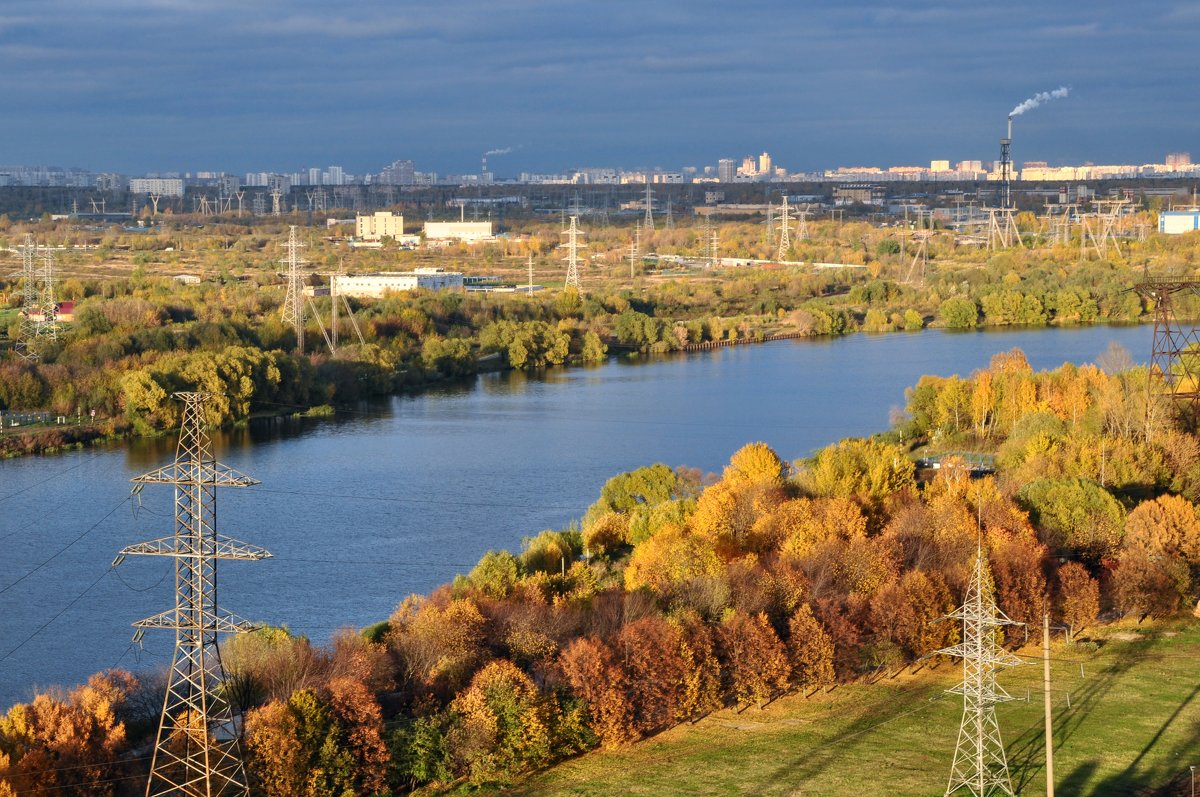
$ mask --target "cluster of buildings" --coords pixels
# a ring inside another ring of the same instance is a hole
[[[353,245],[370,248],[381,246],[385,239],[390,239],[402,246],[415,246],[423,242],[430,246],[442,246],[460,242],[469,244],[495,240],[495,230],[491,221],[426,221],[420,234],[404,232],[404,215],[384,211],[366,215],[358,215],[355,219],[355,233]],[[336,220],[330,220],[330,224],[337,224]]]
[[[842,183],[916,181],[972,182],[1003,179],[999,162],[934,160],[927,166],[846,166],[814,172],[791,171],[775,163],[769,152],[737,158],[722,158],[714,166],[689,166],[677,170],[600,167],[579,168],[560,173],[521,172],[516,179],[497,181],[485,164],[479,173],[443,174],[416,170],[413,160],[395,160],[377,173],[352,174],[340,166],[312,167],[296,172],[252,172],[240,175],[212,171],[152,173],[132,178],[111,172],[98,173],[76,168],[13,166],[0,166],[0,186],[63,186],[181,197],[188,187],[216,189],[225,197],[245,188],[261,188],[286,194],[293,189],[372,185],[385,186],[480,185],[497,183],[543,185],[605,185],[771,182],[827,182]],[[1066,182],[1083,180],[1200,177],[1200,164],[1193,164],[1188,152],[1169,153],[1163,163],[1102,165],[1094,164],[1051,166],[1043,161],[1028,161],[1013,171],[1012,179],[1035,182]]]

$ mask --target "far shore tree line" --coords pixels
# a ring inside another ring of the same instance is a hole
[[[553,290],[529,296],[415,292],[353,302],[366,343],[344,346],[335,357],[326,353],[315,321],[307,323],[308,354],[296,354],[293,332],[279,321],[283,294],[272,237],[239,228],[207,234],[201,257],[217,259],[216,278],[186,286],[138,266],[109,277],[68,278],[60,286],[60,298],[76,301],[75,319],[56,341],[33,341],[40,362],[27,363],[12,353],[0,356],[0,411],[46,411],[69,418],[95,417],[94,435],[149,434],[172,428],[178,419],[169,394],[182,389],[210,391],[227,398],[213,407],[211,421],[223,425],[240,423],[253,414],[284,413],[420,388],[431,382],[468,376],[486,368],[535,369],[601,361],[610,353],[665,353],[712,341],[758,341],[773,335],[820,336],[893,331],[1140,322],[1154,309],[1132,289],[1145,266],[1161,273],[1193,273],[1200,249],[1186,236],[1130,242],[1122,260],[1080,260],[1078,250],[1059,246],[988,253],[961,247],[940,249],[919,284],[904,284],[908,270],[896,231],[850,224],[816,228],[812,239],[796,243],[815,259],[850,256],[818,251],[820,246],[860,247],[864,269],[748,268],[685,276],[620,277],[624,264],[588,266],[597,273],[583,293]],[[526,251],[553,251],[554,231],[533,226],[526,237],[457,256],[482,266]],[[1,453],[17,453],[78,441],[79,434],[59,432],[42,440],[14,433],[0,439]],[[0,322],[12,337],[17,334],[20,280],[0,281]],[[732,223],[725,233],[742,248],[753,249],[760,226]],[[152,252],[155,241],[182,246],[183,232],[166,230],[129,239]],[[664,250],[683,249],[694,228],[656,231]],[[375,270],[409,254],[369,252],[354,255]],[[1200,304],[1185,296],[1176,310],[1182,318],[1198,314]],[[314,261],[339,256],[328,244],[314,242]],[[615,227],[596,234],[613,244],[629,231]],[[318,310],[329,315],[328,299],[316,299]],[[7,241],[20,240],[14,224]]]

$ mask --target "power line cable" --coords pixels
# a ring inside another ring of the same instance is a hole
[[[80,601],[114,569],[111,565],[96,579],[78,595],[74,598],[64,607],[48,620],[36,629],[19,644],[0,657],[0,662],[8,659]]]
[[[39,571],[67,551],[110,517],[126,502],[131,500],[131,495],[123,499],[100,519],[91,525],[82,533],[58,551],[12,582],[0,589],[0,594],[3,594]]]
[[[28,491],[29,490],[46,483],[77,469],[85,464],[93,458],[88,458],[74,465],[18,490],[0,497],[0,503]]]

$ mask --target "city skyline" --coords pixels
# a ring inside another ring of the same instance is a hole
[[[1068,85],[1072,95],[1016,119],[1013,158],[1061,163],[1145,163],[1200,140],[1200,101],[1185,82],[1182,65],[1200,25],[1200,6],[1162,3],[1130,14],[1128,4],[1102,2],[1065,10],[1026,2],[970,7],[935,2],[903,10],[884,3],[856,3],[853,8],[760,1],[732,5],[708,2],[608,3],[605,12],[563,0],[461,1],[452,8],[403,8],[373,0],[335,9],[309,0],[268,0],[253,6],[227,1],[15,0],[0,15],[0,66],[9,76],[0,95],[7,112],[0,134],[0,163],[65,163],[99,171],[288,170],[339,159],[349,173],[376,172],[396,158],[410,158],[440,172],[477,173],[483,152],[513,147],[490,161],[495,173],[554,172],[585,165],[698,166],[765,150],[795,172],[853,164],[923,164],[935,159],[993,159],[1009,109],[1037,93]]]

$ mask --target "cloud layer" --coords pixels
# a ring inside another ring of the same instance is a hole
[[[0,129],[0,163],[58,163],[137,172],[159,169],[288,169],[338,163],[353,171],[374,170],[399,157],[413,158],[421,168],[443,171],[477,170],[480,154],[490,149],[521,145],[492,164],[500,174],[587,164],[700,165],[765,149],[793,169],[839,164],[921,163],[935,158],[992,158],[1009,107],[1049,86],[1071,85],[1073,99],[1022,117],[1013,134],[1015,158],[1057,161],[1147,161],[1169,150],[1190,148],[1200,132],[1200,101],[1185,70],[1200,23],[1190,4],[1130,15],[1127,4],[1104,0],[1072,8],[1021,0],[994,6],[945,2],[830,4],[804,1],[628,0],[454,0],[425,4],[364,0],[341,4],[298,0],[6,0],[0,19],[0,98],[6,113]]]

